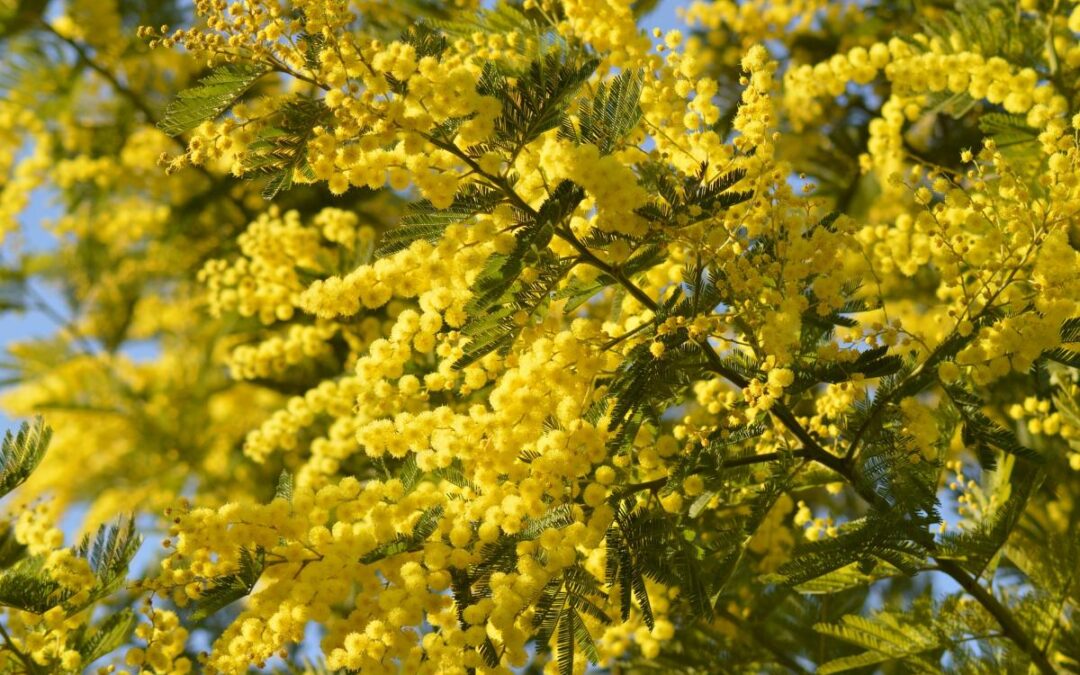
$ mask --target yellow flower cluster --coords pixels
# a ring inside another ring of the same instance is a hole
[[[21,510],[14,526],[15,539],[27,547],[32,554],[42,555],[60,547],[64,540],[63,532],[55,526],[56,507],[44,501],[35,505],[26,507]]]
[[[49,21],[50,35],[81,56],[74,110],[50,128],[31,113],[33,96],[0,101],[0,245],[39,186],[55,189],[67,208],[49,227],[63,240],[57,254],[26,269],[71,269],[58,340],[12,346],[21,381],[3,400],[12,413],[56,409],[56,450],[22,495],[56,499],[23,510],[13,530],[61,588],[86,593],[93,570],[63,543],[54,522],[63,507],[90,498],[90,522],[123,510],[148,511],[194,493],[167,521],[166,554],[147,589],[179,610],[148,605],[125,662],[142,673],[238,673],[267,668],[318,627],[327,668],[370,673],[504,672],[565,648],[542,607],[554,597],[580,603],[567,622],[579,647],[570,663],[579,674],[592,662],[617,670],[630,653],[654,660],[701,609],[686,607],[695,591],[656,571],[629,590],[619,576],[646,563],[618,538],[643,523],[709,566],[730,545],[742,586],[715,598],[717,634],[737,635],[753,601],[745,576],[783,572],[801,544],[854,532],[860,525],[833,508],[906,486],[868,485],[861,475],[902,457],[911,472],[955,471],[965,527],[993,513],[1007,495],[965,472],[973,432],[952,413],[977,408],[1052,460],[1080,467],[1068,399],[1076,399],[1075,367],[1040,363],[1076,359],[1061,328],[1080,314],[1080,123],[1062,86],[1080,67],[1077,12],[1047,22],[1046,68],[988,53],[969,40],[916,33],[888,40],[874,25],[847,33],[877,8],[808,0],[693,3],[684,15],[693,31],[641,31],[638,4],[624,0],[528,0],[481,10],[473,0],[430,4],[445,21],[416,23],[413,3],[324,0],[196,0],[194,29],[143,28],[153,47],[183,46],[222,79],[166,109],[166,118],[206,103],[205,115],[171,139],[153,127],[157,99],[196,76],[197,65],[159,48],[145,54],[123,38],[127,3],[73,0]],[[41,616],[4,615],[18,645],[42,667],[73,671],[87,667],[64,646],[79,623],[53,609]],[[1015,143],[985,135],[930,161],[943,100],[972,102],[971,118],[1009,125]],[[223,578],[242,605],[199,660],[190,659],[186,609],[221,599]],[[106,115],[101,88],[132,109],[114,131],[95,133],[91,113]],[[254,73],[250,86],[215,99],[238,73]],[[239,178],[265,179],[268,205]],[[139,339],[154,343],[145,360],[127,351]],[[71,465],[86,473],[85,485],[71,485]],[[837,152],[824,171],[815,151]],[[564,204],[566,180],[582,189]],[[266,498],[284,468],[278,496]]]
[[[803,35],[812,34],[824,23],[834,26],[841,35],[846,27],[857,25],[865,16],[858,6],[844,3],[830,3],[819,0],[789,0],[785,2],[768,2],[761,0],[746,2],[734,2],[723,0],[716,2],[692,2],[684,11],[684,19],[689,25],[703,30],[708,43],[716,50],[721,61],[729,65],[737,63],[745,50],[756,44],[762,44],[768,41],[777,41],[790,44]]]
[[[20,672],[27,668],[38,668],[44,672],[69,673],[84,672],[85,664],[79,649],[93,617],[94,608],[92,602],[101,589],[98,577],[84,550],[63,547],[63,532],[55,525],[56,505],[43,503],[23,507],[13,525],[4,520],[3,535],[10,546],[24,546],[33,560],[8,559],[1,573],[9,594],[3,614],[5,647],[0,666]],[[26,589],[30,589],[35,611],[17,608],[26,606]],[[48,592],[38,596],[38,589]]]
[[[135,636],[145,643],[145,647],[133,647],[127,650],[124,660],[126,665],[139,668],[140,672],[150,672],[159,675],[183,675],[192,671],[194,667],[192,660],[184,655],[188,635],[188,631],[180,625],[180,620],[175,612],[148,607],[146,612],[148,621],[137,626],[135,630]]]
[[[330,350],[328,343],[339,331],[339,326],[330,322],[321,322],[311,326],[290,325],[284,337],[275,335],[254,345],[242,345],[233,350],[229,358],[230,375],[235,379],[250,379],[263,378],[284,373],[288,368],[304,361],[327,354]]]
[[[1051,84],[1043,82],[1032,68],[1018,69],[1001,57],[985,57],[980,53],[962,50],[920,34],[911,41],[894,38],[887,43],[875,43],[868,48],[859,46],[834,56],[826,62],[794,68],[785,75],[785,109],[796,127],[816,122],[821,116],[820,98],[843,95],[849,85],[867,85],[882,73],[892,86],[891,97],[882,105],[880,117],[871,122],[867,162],[884,182],[905,169],[906,163],[903,135],[905,123],[914,121],[924,114],[929,94],[944,92],[954,95],[964,94],[974,99],[1000,105],[1009,113],[1024,115],[1029,126],[1041,130],[1068,111],[1068,102]]]
[[[0,104],[0,145],[4,150],[0,155],[0,244],[4,243],[6,236],[19,231],[18,215],[28,206],[32,192],[45,182],[44,175],[50,164],[52,137],[46,133],[43,121],[28,108],[20,105],[18,101],[5,101]],[[30,155],[16,162],[17,153],[28,141],[31,148]]]
[[[319,230],[302,225],[299,213],[293,210],[281,215],[275,209],[257,218],[238,239],[242,256],[231,265],[225,260],[210,261],[200,273],[199,280],[208,286],[211,312],[216,315],[234,311],[245,317],[257,316],[265,324],[291,319],[303,287],[298,268],[319,268],[320,240]]]
[[[61,606],[56,606],[39,615],[10,609],[6,614],[5,622],[13,640],[17,641],[18,648],[31,659],[35,666],[43,668],[50,668],[57,672],[71,673],[78,672],[82,664],[79,652],[67,647],[68,637],[78,629],[86,619],[78,614],[70,616]],[[6,659],[17,658],[12,654],[5,654]],[[13,667],[24,667],[17,660]]]
[[[617,155],[601,155],[596,145],[575,145],[563,140],[549,137],[535,160],[523,155],[514,167],[524,175],[537,176],[535,188],[542,190],[544,180],[558,182],[568,179],[584,188],[592,200],[596,214],[577,234],[584,234],[592,226],[604,231],[640,236],[646,233],[649,225],[635,212],[649,201],[647,192],[639,185],[633,172]],[[530,184],[524,181],[520,188],[525,195],[530,193]]]
[[[932,410],[912,396],[900,401],[900,407],[905,425],[902,430],[903,434],[911,439],[915,449],[925,461],[931,462],[936,461],[938,454],[936,445],[939,434],[938,423]]]
[[[1074,470],[1080,471],[1080,451],[1075,440],[1080,435],[1080,431],[1075,424],[1077,420],[1075,401],[1080,392],[1076,384],[1070,384],[1064,396],[1058,400],[1058,409],[1051,411],[1051,400],[1042,400],[1033,396],[1026,397],[1022,403],[1014,404],[1008,410],[1009,417],[1015,420],[1024,422],[1027,430],[1031,435],[1058,436],[1070,443],[1069,466]]]

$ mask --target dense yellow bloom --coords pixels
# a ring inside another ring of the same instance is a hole
[[[0,97],[0,246],[18,253],[20,220],[36,192],[53,191],[64,208],[46,227],[60,241],[50,255],[22,257],[11,279],[61,278],[67,304],[54,339],[8,344],[16,385],[3,393],[4,409],[15,416],[47,411],[57,432],[49,458],[21,489],[12,534],[71,598],[40,613],[6,611],[11,654],[63,672],[89,667],[72,643],[97,570],[64,543],[56,522],[66,509],[87,504],[87,527],[123,511],[157,515],[165,546],[139,590],[147,600],[122,661],[137,673],[239,673],[270,668],[299,644],[321,653],[328,669],[372,673],[508,672],[537,661],[554,674],[686,655],[689,634],[753,672],[770,651],[772,610],[810,617],[798,598],[931,570],[949,574],[983,608],[961,612],[965,636],[989,634],[991,648],[954,653],[972,660],[1007,643],[1042,672],[1069,659],[1064,628],[1026,640],[1027,623],[1068,624],[1068,611],[996,598],[993,573],[1003,558],[1037,585],[1052,577],[1013,543],[1038,531],[1063,542],[1075,539],[1074,495],[1042,489],[1035,462],[1079,470],[1080,118],[1072,98],[1080,69],[1077,9],[1021,2],[1014,15],[1039,29],[1038,41],[980,41],[967,24],[930,6],[917,17],[887,16],[887,8],[810,0],[686,3],[683,29],[646,31],[641,4],[624,0],[527,0],[523,3],[198,0],[183,24],[139,28],[127,3],[71,0],[33,25],[79,62],[45,82],[16,72]],[[202,611],[223,613],[205,654],[193,658]],[[39,117],[40,89],[65,100],[63,115]],[[953,637],[922,652],[960,649]],[[984,540],[940,537],[951,527]]]

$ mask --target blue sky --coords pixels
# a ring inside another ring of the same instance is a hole
[[[47,192],[39,190],[32,195],[29,207],[20,217],[21,232],[13,238],[19,240],[19,248],[24,251],[48,250],[56,240],[44,229],[45,222],[60,215],[61,211]],[[45,314],[37,310],[32,310],[25,313],[6,313],[0,316],[0,346],[5,347],[9,342],[39,336],[50,335],[57,326]],[[40,284],[35,284],[36,291],[47,298],[53,307],[64,308],[63,302],[54,291]],[[11,428],[15,423],[0,411],[0,434],[5,429]],[[6,243],[1,260],[11,262],[15,257]],[[0,361],[4,358],[0,353]]]

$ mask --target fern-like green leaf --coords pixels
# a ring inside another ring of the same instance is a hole
[[[1043,357],[1064,365],[1074,368],[1080,368],[1080,351],[1075,350],[1063,347],[1052,349],[1043,353]]]
[[[135,555],[141,543],[141,536],[137,533],[133,518],[125,518],[111,525],[102,525],[92,539],[88,534],[76,549],[76,554],[89,562],[97,580],[97,586],[88,598],[87,603],[95,601],[108,595],[116,589],[125,579],[130,562]]]
[[[992,559],[1005,544],[1018,524],[1033,493],[1041,482],[1042,473],[1029,466],[1016,465],[1013,470],[1012,480],[1008,487],[1009,496],[1002,504],[972,527],[959,532],[951,532],[942,536],[936,557],[955,559],[977,577],[981,576]]]
[[[260,545],[253,552],[245,547],[241,549],[237,569],[234,573],[216,578],[208,589],[204,590],[196,603],[196,608],[192,615],[192,620],[199,621],[215,613],[221,609],[251,593],[265,568],[266,551]]]
[[[63,588],[51,577],[45,568],[41,557],[36,556],[28,558],[24,558],[0,574],[0,606],[18,609],[40,615],[49,609],[62,603],[70,593],[65,593]]]
[[[291,502],[294,490],[294,479],[292,474],[287,470],[283,469],[279,476],[275,490],[274,499],[282,499]]]
[[[1014,433],[992,421],[981,410],[982,401],[972,394],[955,387],[946,389],[963,422],[962,439],[965,444],[975,449],[978,457],[984,468],[992,469],[995,463],[992,448],[1018,456],[1035,463],[1042,463],[1046,460],[1042,455],[1022,445]]]
[[[477,86],[480,93],[498,98],[502,105],[502,113],[497,120],[494,145],[515,155],[520,149],[543,133],[559,125],[569,100],[592,74],[600,62],[591,56],[577,63],[561,50],[556,50],[531,62],[528,69],[517,77],[512,85],[509,79],[489,65]]]
[[[386,558],[403,553],[419,551],[422,545],[431,535],[437,527],[443,511],[441,505],[423,511],[414,526],[411,533],[399,535],[389,542],[377,547],[360,558],[360,562],[366,564],[372,564]]]
[[[314,179],[315,175],[307,159],[307,143],[313,136],[315,127],[324,122],[330,111],[321,100],[297,97],[284,104],[279,112],[278,125],[265,128],[259,132],[254,142],[249,145],[242,159],[242,166],[245,176],[268,176],[262,195],[265,200],[272,200],[278,193],[291,189],[297,170],[309,179]]]
[[[0,496],[6,495],[26,480],[41,461],[52,437],[52,430],[39,418],[32,423],[23,423],[17,433],[13,435],[8,431],[0,444]]]
[[[549,47],[556,39],[549,33],[544,35],[544,27],[523,10],[519,3],[501,0],[488,7],[484,7],[471,16],[446,20],[435,20],[430,23],[451,39],[471,39],[478,32],[489,35],[496,34],[506,35],[512,33],[538,38],[517,41],[507,47],[517,50],[518,54],[530,57],[537,57],[545,47]]]
[[[6,527],[0,533],[0,570],[6,569],[15,564],[27,554],[27,547],[23,544],[19,542],[12,527]]]
[[[1068,319],[1064,322],[1060,331],[1062,342],[1069,343],[1075,343],[1080,342],[1080,317]]]
[[[136,614],[129,608],[125,608],[120,611],[109,615],[98,624],[81,636],[75,647],[81,656],[83,664],[89,664],[115,650],[127,641],[137,622]]]
[[[207,120],[215,118],[229,108],[261,78],[269,69],[266,65],[246,63],[220,65],[199,81],[199,85],[183,91],[169,105],[157,126],[169,136],[176,136],[197,126]]]
[[[858,374],[865,378],[873,378],[882,377],[894,374],[900,370],[903,364],[900,356],[888,354],[888,347],[883,346],[861,352],[854,361],[846,363],[831,363],[826,367],[815,372],[820,381],[835,383],[847,381]]]
[[[819,623],[813,627],[817,632],[868,650],[858,655],[836,659],[819,666],[817,673],[836,673],[901,659],[917,673],[936,673],[941,671],[935,664],[918,656],[941,647],[938,637],[931,628],[916,624],[909,624],[890,614],[883,613],[871,618],[855,615],[845,615],[839,624]]]
[[[6,267],[0,267],[0,312],[11,311],[21,311],[25,309],[26,277],[20,270]]]
[[[861,564],[863,573],[875,568],[878,561],[883,561],[909,575],[917,573],[928,556],[932,542],[925,529],[933,519],[929,517],[908,519],[901,515],[875,512],[869,516],[845,525],[836,537],[807,543],[798,548],[792,558],[778,569],[788,585],[798,586],[855,563]]]
[[[597,85],[595,95],[579,102],[577,128],[568,117],[562,121],[560,136],[581,143],[590,143],[596,145],[602,154],[610,154],[620,141],[637,126],[643,114],[639,104],[642,86],[642,74],[638,71],[625,71],[609,82],[602,82]]]
[[[457,193],[452,204],[445,208],[436,208],[430,201],[424,200],[410,207],[409,211],[400,221],[397,227],[392,228],[383,234],[381,245],[375,252],[375,257],[383,257],[407,248],[415,241],[424,240],[434,244],[440,239],[448,226],[457,223],[464,223],[478,214],[489,212],[504,198],[498,191],[471,183]]]
[[[861,572],[858,565],[852,564],[797,585],[795,589],[800,593],[810,595],[829,595],[853,588],[870,584],[875,580],[875,576]]]
[[[561,616],[558,624],[557,657],[560,675],[573,675],[573,669],[575,640],[575,626],[574,617],[579,619],[573,609],[567,609]]]

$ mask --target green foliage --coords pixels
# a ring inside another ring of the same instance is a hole
[[[980,116],[978,124],[980,130],[994,141],[999,151],[1011,161],[1012,165],[1025,172],[1033,172],[1041,166],[1043,160],[1041,155],[1038,137],[1038,131],[1028,126],[1024,117],[1000,112],[989,112]]]
[[[313,71],[318,69],[319,65],[319,58],[326,45],[326,39],[321,33],[317,32],[313,33],[308,31],[308,24],[307,17],[302,10],[297,9],[293,11],[294,17],[305,29],[298,36],[298,42],[304,46],[305,65],[308,69]]]
[[[527,70],[518,76],[512,85],[510,79],[491,65],[486,68],[477,88],[478,92],[498,98],[502,105],[502,112],[495,122],[496,131],[491,142],[494,147],[508,151],[513,158],[527,143],[560,124],[569,100],[589,78],[600,63],[596,58],[584,58],[579,62],[557,49],[532,62]]]
[[[520,532],[514,535],[503,535],[494,542],[484,546],[481,552],[482,561],[470,569],[468,575],[469,585],[474,585],[477,593],[485,598],[490,592],[490,577],[497,572],[509,572],[517,567],[517,543],[534,540],[549,528],[561,529],[574,522],[569,505],[562,505],[552,509],[541,517],[527,519]]]
[[[41,557],[35,556],[23,558],[9,568],[5,569],[0,577],[0,606],[9,607],[39,614],[63,602],[65,595],[70,595],[56,581],[49,577]]]
[[[554,296],[558,284],[573,265],[573,261],[556,258],[547,247],[557,229],[561,228],[584,197],[584,191],[571,181],[563,181],[552,192],[550,196],[535,213],[520,213],[520,221],[514,232],[514,246],[507,254],[492,254],[485,269],[474,281],[472,298],[466,307],[469,318],[461,333],[469,338],[462,357],[455,364],[456,369],[464,367],[493,351],[505,353],[535,312]],[[535,273],[526,281],[523,275],[527,267]]]
[[[837,658],[820,665],[817,672],[821,674],[839,673],[901,659],[911,672],[931,674],[940,672],[935,652],[940,646],[940,636],[929,626],[909,623],[888,613],[882,613],[870,618],[846,614],[839,624],[818,624],[813,627],[817,632],[846,642],[867,650],[856,655]]]
[[[284,104],[278,114],[276,125],[264,128],[259,132],[255,141],[249,146],[242,163],[245,175],[268,177],[262,192],[263,199],[272,200],[278,193],[291,189],[297,171],[312,180],[314,175],[307,158],[307,144],[314,135],[314,129],[328,117],[330,111],[321,100],[296,97]]]
[[[933,543],[925,528],[932,520],[925,518],[912,522],[902,516],[875,513],[865,518],[854,521],[841,528],[838,536],[807,543],[798,549],[792,559],[779,569],[785,583],[796,586],[856,563],[864,572],[875,569],[879,562],[884,562],[907,574],[916,574],[928,556]]]
[[[1075,368],[1080,368],[1080,352],[1072,349],[1064,348],[1056,348],[1043,353],[1043,357],[1061,364]]]
[[[506,34],[513,33],[538,38],[534,40],[522,40],[518,47],[519,53],[534,58],[540,55],[540,50],[554,39],[545,33],[543,26],[521,9],[520,5],[512,2],[498,1],[489,8],[482,8],[470,17],[464,17],[451,20],[434,20],[430,23],[441,32],[450,38],[457,39],[463,38],[470,39],[478,32],[486,34]]]
[[[137,623],[136,614],[129,608],[125,608],[117,612],[110,614],[95,626],[84,629],[76,640],[76,649],[82,657],[83,663],[91,663],[116,650],[127,641]]]
[[[879,579],[890,575],[881,572],[875,568],[869,573],[861,572],[859,563],[852,563],[795,585],[795,590],[806,595],[830,595],[854,588],[868,585]]]
[[[1064,322],[1061,331],[1062,342],[1075,343],[1080,342],[1080,317],[1068,319]]]
[[[559,136],[581,143],[595,144],[603,155],[611,153],[622,139],[639,124],[642,114],[639,103],[642,85],[642,76],[640,72],[624,72],[609,82],[597,84],[594,96],[579,101],[576,127],[570,118],[563,118]]]
[[[571,675],[573,671],[573,660],[575,649],[579,647],[590,662],[595,663],[600,660],[592,637],[580,616],[584,613],[603,624],[608,624],[612,621],[597,603],[607,597],[593,576],[579,566],[570,566],[544,587],[535,605],[533,624],[538,630],[535,640],[538,646],[546,645],[554,635],[560,675]]]
[[[465,347],[463,355],[455,362],[454,367],[460,369],[495,351],[506,354],[519,334],[545,302],[551,299],[559,282],[572,266],[568,263],[563,263],[542,269],[533,281],[514,285],[508,290],[506,302],[494,310],[473,314],[462,330],[462,334],[470,339]],[[494,280],[488,290],[496,289],[500,280]]]
[[[464,615],[465,608],[473,604],[476,599],[472,586],[473,580],[468,570],[457,568],[451,570],[451,591],[458,610],[459,623],[463,629],[468,629],[470,625]],[[499,660],[498,655],[490,639],[486,637],[480,648],[480,652],[486,664],[490,667],[498,666]]]
[[[10,431],[6,432],[0,446],[0,496],[6,495],[27,479],[43,458],[52,436],[52,430],[46,426],[42,419],[38,418],[32,424],[23,423],[16,434],[12,435]]]
[[[423,58],[429,56],[440,56],[449,46],[449,42],[446,37],[444,29],[438,30],[428,23],[421,21],[409,27],[402,35],[403,40],[414,47],[418,58]]]
[[[687,364],[700,360],[700,350],[697,345],[685,339],[685,335],[674,334],[661,340],[666,348],[662,358],[655,358],[650,351],[650,343],[645,342],[633,347],[609,384],[609,395],[614,402],[609,414],[613,428],[625,430],[628,423],[638,415],[657,411],[681,389],[690,385],[690,379],[687,373]]]
[[[616,504],[615,520],[606,534],[608,556],[604,579],[610,588],[619,590],[621,616],[628,617],[633,601],[650,629],[654,624],[652,604],[646,589],[645,579],[680,588],[679,607],[688,615],[704,621],[713,616],[715,599],[727,578],[727,573],[747,541],[741,530],[718,531],[715,543],[706,546],[693,540],[688,524],[656,507],[633,507],[631,499],[619,498]]]
[[[282,470],[277,483],[274,494],[275,499],[279,498],[291,502],[294,489],[294,478],[292,474],[286,470]]]
[[[1063,365],[1075,368],[1080,368],[1080,352],[1072,348],[1066,347],[1059,347],[1043,353],[1042,357]],[[1080,343],[1080,318],[1074,318],[1064,321],[1060,331],[1062,343]]]
[[[424,21],[419,21],[402,31],[400,39],[404,42],[413,46],[416,51],[417,58],[434,57],[439,57],[449,48],[449,42],[444,32],[435,28],[431,23]],[[384,77],[393,91],[399,94],[406,94],[408,90],[407,82],[400,81],[388,72]]]
[[[203,122],[215,118],[227,110],[247,92],[270,69],[263,65],[246,63],[220,65],[201,79],[198,86],[182,91],[174,101],[170,103],[158,125],[160,129],[171,136],[176,136],[196,127]]]
[[[717,215],[724,210],[748,200],[752,197],[752,191],[734,191],[730,190],[745,176],[743,170],[735,170],[709,178],[710,168],[708,162],[703,162],[696,175],[679,179],[672,176],[666,168],[660,165],[646,164],[642,167],[642,182],[657,194],[657,200],[639,210],[639,214],[652,221],[657,221],[669,227],[685,227]]]
[[[0,569],[6,569],[10,567],[20,560],[26,553],[26,546],[18,542],[13,528],[7,527],[0,531]]]
[[[631,510],[625,502],[619,502],[616,508],[615,522],[608,531],[606,538],[608,554],[606,566],[606,581],[609,587],[618,587],[620,594],[620,606],[621,616],[624,621],[629,618],[632,605],[631,594],[636,601],[646,624],[651,630],[654,625],[654,618],[644,580],[646,573],[651,570],[644,562],[648,552],[657,550],[663,544],[660,529],[651,523],[648,512],[643,510]]]
[[[478,316],[502,300],[519,279],[527,264],[547,262],[547,247],[553,237],[555,228],[571,214],[584,197],[584,191],[570,181],[563,181],[555,189],[533,218],[524,219],[514,233],[514,248],[505,255],[496,254],[491,258],[487,267],[474,283],[472,299],[465,309],[471,316]]]
[[[982,411],[983,401],[971,392],[955,387],[950,387],[945,389],[963,422],[962,433],[963,441],[969,446],[974,448],[984,468],[991,469],[996,464],[995,449],[1038,463],[1044,462],[1044,458],[1034,451],[1020,444],[1014,433],[989,419]]]
[[[922,21],[922,28],[927,35],[938,39],[950,49],[974,51],[982,54],[1007,56],[1011,62],[1034,66],[1046,38],[1039,23],[1020,16],[1011,4],[1002,0],[957,0],[952,7],[930,20]]]
[[[857,374],[867,378],[877,378],[895,374],[901,369],[903,362],[900,356],[893,354],[888,354],[888,347],[883,346],[861,351],[856,359],[848,363],[830,363],[822,368],[812,369],[808,375],[820,382],[838,383],[848,381]]]
[[[86,535],[76,549],[76,554],[89,562],[97,581],[88,602],[93,602],[110,594],[118,588],[125,578],[129,564],[141,544],[141,538],[136,530],[134,521],[130,518],[111,525],[101,525],[94,537]]]
[[[360,558],[360,562],[364,564],[372,564],[380,560],[403,553],[418,551],[424,543],[436,529],[443,510],[440,505],[423,511],[414,526],[411,533],[398,535],[395,539],[390,542],[380,545]]]
[[[92,585],[82,588],[69,588],[59,583],[47,567],[45,555],[31,555],[26,547],[16,541],[13,526],[5,522],[0,538],[0,606],[40,615],[56,608],[62,609],[65,615],[72,616],[113,595],[125,579],[131,561],[141,542],[130,518],[114,524],[101,526],[94,537],[87,535],[72,551],[75,556],[86,561],[93,576]],[[24,423],[17,434],[6,433],[0,455],[0,483],[5,494],[26,480],[44,456],[51,438],[51,430],[40,418],[29,424]],[[123,608],[105,616],[95,623],[88,618],[69,633],[62,648],[77,651],[85,665],[114,651],[127,642],[136,624],[135,613],[129,608]],[[20,658],[28,673],[46,673],[48,668]],[[8,635],[4,633],[0,650],[15,651]]]
[[[1030,499],[1042,477],[1040,473],[1029,467],[1022,466],[1013,471],[1014,479],[1010,485],[1008,499],[979,521],[973,528],[960,532],[950,532],[940,537],[938,558],[954,558],[977,577],[982,575],[998,552],[1003,548],[1017,526]]]
[[[191,616],[194,621],[205,619],[228,605],[250,594],[266,567],[266,551],[261,547],[257,547],[254,551],[244,548],[240,549],[237,569],[235,572],[213,579],[208,588],[201,592]]]
[[[447,227],[456,223],[465,223],[477,215],[490,212],[503,198],[500,193],[492,189],[476,185],[470,185],[457,192],[451,205],[442,209],[435,207],[429,200],[423,200],[410,205],[408,212],[399,221],[397,226],[388,230],[383,234],[380,247],[375,251],[375,257],[383,257],[408,248],[414,241],[423,240],[433,244],[440,240]]]
[[[26,281],[25,276],[19,269],[0,266],[0,313],[10,311],[20,311],[26,309]]]

